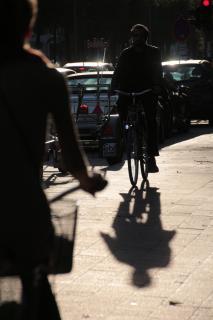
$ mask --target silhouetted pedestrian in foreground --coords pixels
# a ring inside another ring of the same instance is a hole
[[[68,93],[64,78],[52,67],[48,64],[48,60],[42,53],[26,47],[26,42],[29,38],[36,18],[37,0],[0,0],[0,37],[1,41],[0,60],[0,108],[1,122],[0,131],[2,152],[0,159],[1,181],[2,185],[1,192],[1,207],[5,209],[0,212],[0,253],[4,253],[15,265],[21,276],[23,288],[24,306],[23,319],[30,320],[50,320],[61,319],[46,274],[40,278],[40,287],[37,293],[39,299],[34,299],[34,271],[39,265],[48,263],[53,241],[53,231],[48,203],[40,183],[40,168],[42,164],[44,151],[47,117],[49,113],[53,116],[57,130],[64,162],[67,169],[79,182],[82,189],[92,194],[106,186],[106,181],[98,174],[89,174],[87,168],[87,160],[78,143],[77,134],[70,112]]]

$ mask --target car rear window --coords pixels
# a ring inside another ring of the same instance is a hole
[[[106,64],[102,66],[78,66],[66,65],[68,66],[64,65],[68,68],[69,68],[73,69],[75,72],[79,73],[84,72],[96,72],[98,68],[101,71],[114,71],[114,69],[113,65],[109,64]]]
[[[73,68],[77,73],[86,72],[92,72],[97,71],[97,68],[95,67],[73,67]]]
[[[199,64],[195,64],[197,65],[176,65],[164,66],[163,69],[163,75],[168,74],[168,73],[172,76],[174,80],[178,81],[191,80],[189,79],[200,78],[201,76],[201,72]]]
[[[69,86],[74,89],[76,89],[80,86],[83,86],[86,91],[95,91],[97,90],[98,82],[97,77],[84,77],[82,78],[79,77],[75,78],[69,78],[68,81],[68,86]],[[105,91],[108,90],[111,83],[111,77],[100,77],[99,80],[100,89],[101,91]]]

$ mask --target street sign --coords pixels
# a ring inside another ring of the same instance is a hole
[[[175,36],[178,41],[184,41],[188,38],[190,31],[190,29],[188,21],[181,17],[177,19],[174,26],[174,30]]]
[[[94,38],[91,40],[87,40],[87,48],[95,48],[99,49],[108,47],[109,45],[108,41],[105,41],[104,38]]]
[[[187,43],[183,41],[180,41],[176,43],[176,54],[178,58],[179,56],[179,59],[187,59],[188,57],[189,51],[188,53],[188,48]]]

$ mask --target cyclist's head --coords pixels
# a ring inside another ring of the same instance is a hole
[[[149,29],[144,25],[140,24],[133,25],[130,31],[131,32],[132,44],[137,46],[138,45],[144,45],[147,41],[149,33]]]
[[[37,0],[0,0],[0,10],[1,14],[0,25],[0,36],[1,42],[4,47],[18,47],[22,46],[25,39],[33,27],[36,18],[37,10]]]

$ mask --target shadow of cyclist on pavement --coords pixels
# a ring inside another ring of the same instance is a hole
[[[163,230],[160,218],[161,209],[160,200],[160,194],[157,188],[153,187],[150,187],[148,181],[142,185],[140,190],[137,188],[131,188],[127,194],[121,194],[123,198],[123,202],[120,203],[120,207],[112,225],[115,235],[114,237],[104,233],[100,233],[112,253],[118,260],[133,267],[132,284],[138,287],[144,287],[151,284],[151,279],[149,273],[149,269],[156,268],[163,268],[169,265],[171,253],[169,243],[175,235],[175,231],[169,231]]]

